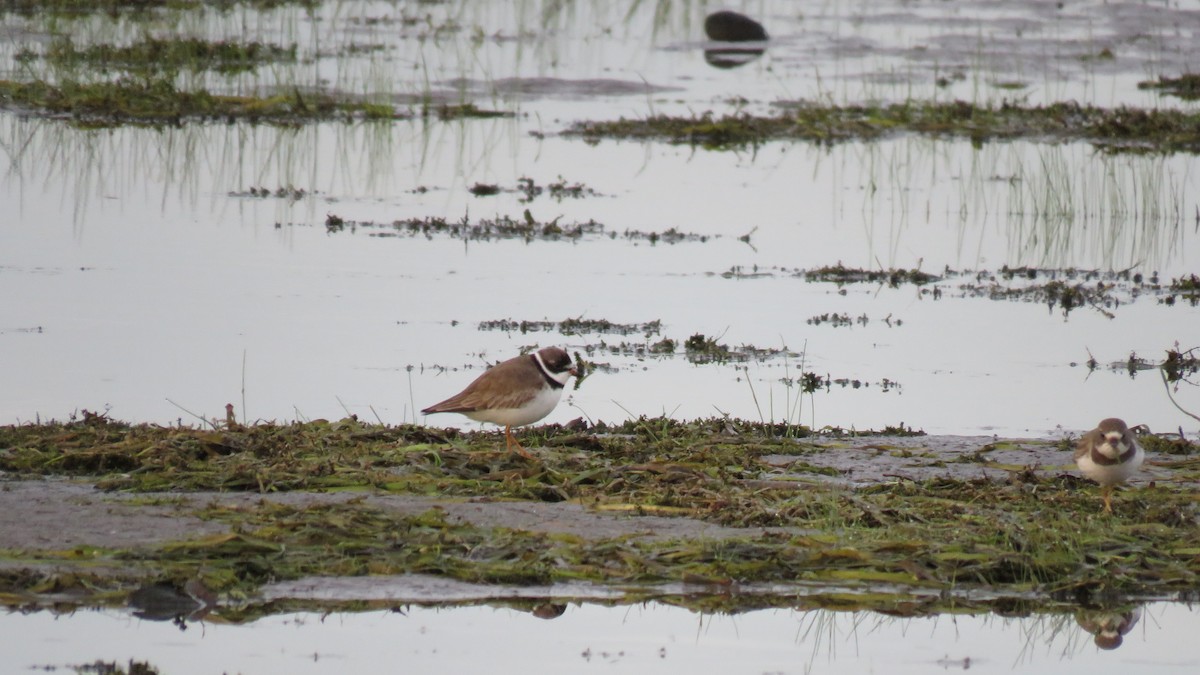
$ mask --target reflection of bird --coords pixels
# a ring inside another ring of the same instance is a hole
[[[567,605],[559,603],[544,603],[534,607],[531,611],[532,615],[538,618],[548,620],[557,618],[565,613]]]
[[[1113,610],[1080,610],[1076,615],[1076,621],[1085,630],[1094,635],[1094,642],[1100,649],[1111,650],[1121,646],[1124,635],[1128,634],[1140,619],[1141,612],[1139,607],[1122,612]]]
[[[135,610],[134,615],[138,618],[155,621],[171,620],[182,630],[186,629],[185,622],[203,620],[217,607],[217,597],[199,579],[189,579],[181,589],[169,584],[154,584],[141,587],[131,593],[128,602]]]
[[[567,352],[559,347],[546,347],[535,353],[507,360],[487,370],[458,394],[446,400],[424,409],[422,413],[456,412],[478,421],[490,422],[505,427],[507,447],[526,457],[531,457],[511,434],[511,427],[530,424],[547,416],[559,402],[567,379],[578,372]]]
[[[1111,492],[1115,484],[1126,481],[1136,472],[1143,462],[1145,454],[1123,420],[1115,418],[1109,418],[1100,422],[1097,428],[1086,433],[1080,440],[1074,453],[1075,462],[1083,475],[1101,484],[1106,513],[1111,513]]]

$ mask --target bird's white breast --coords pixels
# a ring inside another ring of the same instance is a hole
[[[1126,481],[1135,474],[1143,463],[1145,452],[1138,446],[1132,458],[1125,462],[1109,465],[1096,464],[1092,459],[1090,453],[1086,453],[1078,458],[1077,465],[1083,475],[1103,485],[1120,483]]]
[[[516,408],[486,409],[463,413],[468,417],[475,420],[508,426],[521,426],[531,424],[544,418],[553,410],[561,399],[563,388],[544,387],[539,390],[538,394],[521,407]]]

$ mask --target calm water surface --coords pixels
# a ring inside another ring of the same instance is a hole
[[[165,673],[283,673],[477,672],[481,663],[502,664],[501,669],[533,673],[591,672],[652,673],[704,672],[749,673],[919,673],[938,672],[1119,674],[1151,668],[1155,672],[1190,672],[1200,665],[1200,656],[1188,641],[1196,610],[1182,605],[1154,604],[1107,616],[1113,625],[1132,622],[1117,647],[1102,650],[1089,630],[1107,617],[1094,613],[1008,618],[984,614],[899,619],[869,612],[762,610],[735,615],[705,614],[658,603],[611,607],[568,602],[556,618],[544,619],[515,609],[487,606],[437,608],[409,606],[393,611],[280,614],[244,625],[190,624],[182,631],[170,622],[148,622],[117,611],[83,611],[57,616],[47,613],[0,616],[9,649],[5,661],[18,670],[60,668],[102,660],[125,664],[131,659],[147,662]]]

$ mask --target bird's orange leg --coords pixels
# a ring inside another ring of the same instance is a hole
[[[1105,513],[1112,514],[1111,499],[1112,485],[1105,485],[1102,489],[1105,507]]]
[[[510,426],[506,425],[505,430],[507,445],[507,449],[514,450],[522,456],[528,459],[532,459],[533,455],[523,448],[512,434]]]

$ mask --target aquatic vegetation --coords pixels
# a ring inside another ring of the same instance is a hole
[[[87,477],[104,490],[171,492],[182,509],[228,527],[224,533],[136,549],[6,552],[8,560],[30,563],[0,572],[0,599],[7,603],[39,593],[75,588],[94,598],[119,597],[132,576],[180,580],[197,576],[217,592],[248,599],[262,583],[311,576],[383,575],[420,572],[485,583],[527,584],[574,580],[627,584],[679,581],[725,585],[765,582],[828,584],[851,588],[986,589],[993,596],[1075,597],[1098,592],[1161,592],[1193,588],[1200,573],[1200,528],[1191,484],[1178,480],[1124,491],[1112,517],[1097,512],[1093,485],[1079,478],[1025,466],[999,471],[1003,478],[957,478],[937,466],[947,451],[921,435],[892,447],[886,438],[821,440],[804,428],[721,418],[692,421],[641,418],[616,425],[552,425],[523,432],[537,456],[533,462],[500,450],[496,434],[367,425],[352,418],[303,424],[217,425],[210,429],[129,425],[90,412],[76,422],[0,427],[0,469],[17,476],[35,474]],[[586,507],[580,532],[539,530],[449,516],[455,498],[577,504]],[[653,516],[686,517],[724,526],[720,536],[695,538],[589,532],[587,514],[625,514]],[[1029,446],[994,444],[956,452],[991,468],[990,454],[1031,452]],[[877,481],[847,483],[852,467],[863,457],[886,464]],[[88,561],[76,575],[47,575],[39,560]],[[1197,475],[1195,461],[1158,462],[1180,479]],[[264,496],[253,500],[221,498],[245,491]],[[1068,454],[1048,444],[1042,452]]]
[[[835,327],[848,327],[859,326],[864,327],[869,324],[870,319],[865,313],[853,318],[845,313],[824,313],[808,318],[805,323],[815,326],[825,324]],[[880,320],[889,327],[898,327],[903,325],[903,319],[895,318],[890,314]]]
[[[923,272],[917,269],[907,270],[890,269],[886,270],[868,270],[847,268],[840,263],[834,266],[803,271],[803,276],[806,281],[832,282],[839,285],[850,283],[884,283],[893,288],[905,283],[911,283],[921,285],[939,281],[940,277]]]
[[[1181,350],[1177,346],[1173,349],[1168,349],[1164,361],[1160,364],[1167,382],[1178,382],[1200,372],[1200,359],[1197,355],[1200,349],[1195,347],[1187,350]]]
[[[352,232],[361,229],[370,231],[370,236],[383,237],[431,237],[438,235],[471,241],[482,241],[514,239],[551,241],[606,237],[611,240],[620,239],[635,243],[646,242],[652,245],[691,242],[705,243],[720,236],[681,232],[672,227],[662,232],[633,230],[617,231],[608,229],[602,224],[593,220],[561,225],[557,217],[549,221],[538,221],[527,208],[520,219],[505,215],[473,222],[466,215],[455,222],[442,217],[409,218],[388,223],[351,220],[332,214],[327,215],[325,226],[329,233]],[[483,193],[489,193],[493,188],[484,186]]]
[[[462,104],[443,104],[432,106],[422,106],[420,110],[421,117],[435,117],[439,120],[444,121],[463,119],[484,119],[510,117],[516,116],[514,112],[492,110],[481,108],[472,103],[464,103]]]
[[[282,186],[278,187],[274,190],[264,187],[252,186],[244,191],[233,191],[229,192],[229,197],[241,197],[263,199],[272,198],[291,201],[298,201],[312,195],[320,194],[320,191],[311,191],[301,188],[290,186]]]
[[[1188,377],[1200,372],[1200,359],[1195,355],[1199,347],[1181,351],[1177,344],[1174,349],[1167,349],[1163,360],[1149,359],[1132,352],[1124,358],[1107,362],[1107,371],[1127,374],[1133,379],[1140,371],[1160,370],[1166,383],[1186,382]],[[1101,369],[1101,363],[1089,353],[1089,359],[1085,362],[1088,369],[1093,371]]]
[[[186,91],[178,89],[170,78],[141,79],[121,78],[115,81],[86,83],[68,81],[57,85],[41,82],[23,83],[0,79],[0,108],[17,109],[25,114],[31,109],[84,126],[112,126],[125,124],[176,125],[189,121],[242,121],[283,124],[320,120],[391,119],[402,116],[390,107],[366,102],[340,99],[322,93],[303,93],[297,90],[266,97],[219,95],[204,90]]]
[[[1158,302],[1169,305],[1174,305],[1177,300],[1182,300],[1193,307],[1200,303],[1200,277],[1194,274],[1183,277],[1172,279],[1167,289],[1170,294],[1160,298]]]
[[[1175,305],[1180,299],[1194,307],[1200,300],[1196,275],[1176,278],[1164,285],[1156,273],[1147,275],[1129,270],[1085,270],[1072,268],[1054,269],[1004,266],[997,270],[956,270],[946,267],[938,276],[917,270],[885,269],[877,270],[850,268],[838,265],[809,269],[778,267],[755,267],[749,270],[736,266],[720,274],[722,278],[739,280],[787,276],[813,283],[833,283],[840,287],[860,283],[884,284],[893,288],[910,283],[920,287],[920,294],[935,300],[945,297],[969,297],[995,300],[1045,303],[1051,310],[1060,310],[1065,318],[1079,308],[1090,308],[1110,318],[1117,309],[1144,296],[1157,297],[1160,304]],[[810,324],[842,325],[850,317],[814,317]],[[889,325],[901,322],[890,317],[883,319]]]
[[[118,70],[130,73],[146,74],[175,73],[181,71],[199,72],[211,70],[225,75],[250,71],[269,63],[291,63],[296,61],[297,46],[293,44],[287,47],[259,42],[208,41],[195,38],[159,39],[151,37],[122,46],[107,44],[94,44],[80,49],[68,38],[57,39],[50,44],[43,56],[46,61],[58,67],[72,69],[84,66],[102,73]]]
[[[990,106],[961,102],[910,102],[871,106],[854,105],[840,106],[801,102],[779,105],[781,112],[772,118],[741,113],[717,117],[709,113],[688,118],[654,115],[641,120],[583,121],[574,123],[563,134],[592,141],[608,138],[661,140],[713,149],[724,149],[758,145],[767,141],[784,139],[826,143],[854,140],[867,141],[902,133],[968,138],[973,142],[1020,138],[1088,141],[1104,149],[1196,153],[1200,148],[1200,113],[1164,109],[1100,108],[1071,102],[1031,107],[1012,103]]]
[[[0,11],[30,16],[39,15],[82,17],[97,14],[105,14],[111,16],[130,16],[134,18],[147,13],[168,9],[185,10],[212,7],[222,11],[238,6],[244,6],[265,9],[290,5],[312,8],[320,4],[320,0],[45,0],[3,0],[0,4]]]
[[[1139,89],[1157,89],[1166,94],[1190,101],[1200,99],[1200,76],[1193,74],[1185,74],[1178,77],[1161,76],[1156,80],[1141,81],[1137,85]]]
[[[586,319],[579,317],[566,319],[562,321],[538,321],[507,319],[481,321],[476,328],[483,331],[519,332],[523,334],[531,332],[557,332],[565,336],[595,334],[617,334],[622,335],[643,334],[647,339],[662,332],[662,320],[639,323],[622,324],[602,319]]]

